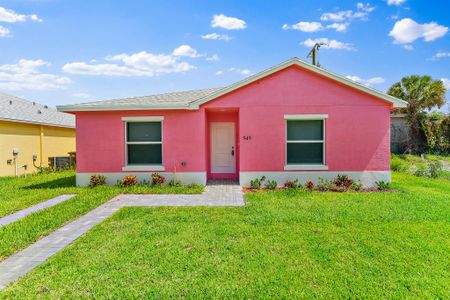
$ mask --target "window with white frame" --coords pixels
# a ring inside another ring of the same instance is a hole
[[[301,117],[293,118],[286,118],[286,131],[287,135],[286,156],[286,165],[324,165],[325,163],[324,159],[325,145],[324,119],[312,119],[305,116],[303,120]]]
[[[137,122],[131,121],[126,121],[126,151],[127,155],[126,159],[127,165],[162,165],[162,121],[141,121]]]

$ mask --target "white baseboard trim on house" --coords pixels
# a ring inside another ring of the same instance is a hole
[[[91,175],[104,175],[106,178],[106,183],[109,185],[114,185],[126,175],[133,175],[137,176],[137,180],[140,181],[146,180],[147,181],[151,181],[151,174],[155,172],[138,172],[134,173],[126,172],[112,172],[84,173],[76,172],[76,186],[85,186],[89,185]],[[202,185],[206,185],[207,177],[206,172],[176,172],[176,179],[181,181],[183,184],[187,184],[194,183]],[[157,173],[165,177],[166,182],[168,182],[174,178],[174,172],[159,172]]]
[[[239,179],[241,186],[249,186],[251,180],[265,176],[269,180],[276,180],[279,186],[283,186],[285,181],[298,179],[299,183],[303,184],[307,181],[311,181],[315,184],[317,184],[319,178],[330,180],[334,179],[337,175],[344,174],[353,180],[356,181],[360,180],[364,187],[368,187],[375,186],[375,182],[380,181],[391,182],[391,175],[390,171],[365,171],[361,172],[349,171],[322,171],[318,172],[314,171],[306,172],[302,171],[294,172],[269,172],[271,171],[263,172],[240,172]]]

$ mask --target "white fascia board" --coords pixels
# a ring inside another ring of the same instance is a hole
[[[129,111],[138,110],[174,110],[178,109],[183,110],[187,110],[191,109],[190,107],[185,105],[175,106],[150,106],[146,105],[136,106],[116,106],[112,105],[106,106],[82,106],[82,107],[75,105],[63,105],[61,106],[57,106],[57,111],[62,112],[67,112],[90,111],[112,111],[131,110]]]

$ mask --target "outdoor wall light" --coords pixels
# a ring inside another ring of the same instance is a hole
[[[18,148],[13,148],[12,153],[14,158],[18,158],[16,157],[18,156],[20,151],[19,150]]]

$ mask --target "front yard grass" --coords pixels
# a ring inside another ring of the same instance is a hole
[[[52,207],[34,213],[16,222],[0,228],[0,261],[20,250],[62,226],[66,223],[88,212],[117,195],[123,193],[202,193],[203,187],[199,186],[194,188],[161,186],[157,187],[144,187],[140,186],[125,188],[120,188],[112,186],[101,186],[93,188],[85,187],[75,187],[75,171],[64,171],[55,173],[30,175],[26,178],[5,177],[0,179],[0,217],[47,200],[62,194],[78,194],[75,197]]]
[[[393,173],[393,187],[398,191],[393,193],[328,193],[291,190],[251,193],[246,195],[247,206],[230,208],[168,208],[125,208],[94,228],[80,239],[7,289],[1,296],[8,298],[172,298],[186,297],[194,299],[211,298],[361,298],[449,298],[450,274],[449,254],[450,210],[450,181],[443,179],[427,179],[399,173]]]

